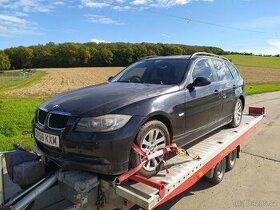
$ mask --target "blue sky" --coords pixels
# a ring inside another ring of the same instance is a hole
[[[70,0],[66,1],[54,0],[0,0],[0,49],[22,45],[26,46],[53,42],[57,43],[68,42],[87,42],[91,41],[98,42],[131,42],[176,43],[183,44],[216,46],[227,50],[268,54],[280,54],[280,0],[274,0]],[[189,18],[189,21],[172,16]],[[210,24],[222,25],[227,27],[219,27]],[[204,24],[198,21],[210,23]]]

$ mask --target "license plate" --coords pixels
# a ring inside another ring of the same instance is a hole
[[[39,141],[50,146],[56,147],[59,148],[59,136],[53,135],[46,133],[43,132],[35,128],[35,138]]]

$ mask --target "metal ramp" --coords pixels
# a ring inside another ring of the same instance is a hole
[[[188,148],[188,152],[194,153],[199,155],[201,159],[195,160],[185,156],[181,156],[177,155],[173,157],[166,162],[166,166],[170,172],[168,173],[164,170],[160,172],[155,176],[151,178],[154,181],[167,183],[165,196],[161,199],[158,193],[158,190],[141,183],[130,180],[128,180],[122,184],[116,187],[116,193],[120,196],[132,202],[145,209],[152,209],[189,188],[191,186],[210,170],[213,166],[225,157],[253,132],[263,117],[263,115],[257,116],[252,116],[244,113],[241,125],[237,128],[231,128],[231,129],[224,127],[210,134],[200,142]]]

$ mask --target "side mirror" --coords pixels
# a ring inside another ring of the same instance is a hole
[[[108,82],[109,82],[115,77],[111,76],[108,78]]]
[[[204,77],[197,77],[194,81],[194,82],[188,85],[188,89],[192,90],[193,89],[195,88],[193,87],[199,87],[206,86],[212,83],[211,82],[209,79],[210,78]]]

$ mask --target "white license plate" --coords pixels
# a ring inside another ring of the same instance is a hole
[[[45,144],[55,147],[59,148],[59,136],[53,135],[46,133],[43,132],[35,128],[35,138],[39,141]]]

